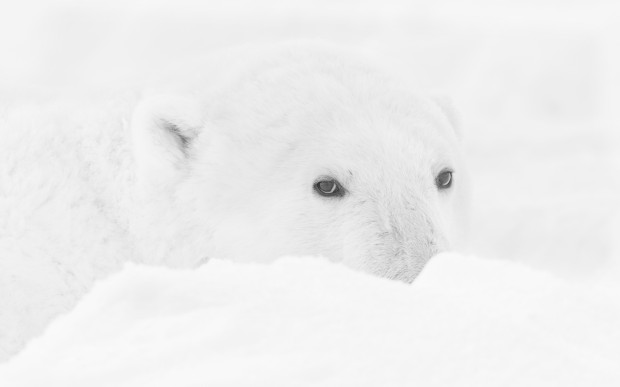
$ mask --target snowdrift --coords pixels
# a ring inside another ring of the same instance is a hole
[[[516,386],[533,385],[556,386],[620,386],[620,317],[619,286],[615,283],[572,283],[514,263],[446,254],[434,258],[413,286],[372,277],[317,258],[283,258],[271,265],[243,264],[214,260],[194,272],[128,265],[122,272],[98,284],[72,312],[55,320],[43,336],[33,340],[25,350],[0,368],[0,386],[58,385],[63,386],[263,386],[311,385],[316,386]]]

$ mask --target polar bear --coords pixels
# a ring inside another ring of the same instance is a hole
[[[103,107],[85,108],[79,101],[36,104],[0,112],[3,141],[0,148],[0,360],[22,347],[26,339],[40,332],[51,318],[71,307],[96,279],[118,269],[125,260],[176,267],[196,267],[211,257],[266,261],[284,255],[321,256],[382,277],[411,282],[434,254],[448,249],[459,240],[467,217],[467,177],[459,130],[452,110],[439,100],[417,95],[405,80],[366,57],[319,45],[299,44],[212,57],[214,63],[175,74],[184,80],[138,97],[133,94],[111,102],[104,98]]]
[[[225,65],[222,77],[210,84],[208,96],[186,98],[159,96],[143,101],[137,108],[132,121],[133,145],[144,212],[132,230],[144,242],[142,256],[172,265],[194,265],[210,256],[265,260],[284,255],[319,255],[380,276],[411,282],[432,255],[450,248],[460,237],[466,217],[467,199],[467,174],[461,148],[460,135],[452,109],[440,100],[416,95],[408,84],[372,60],[331,47],[305,45],[274,49],[245,59],[242,65]]]

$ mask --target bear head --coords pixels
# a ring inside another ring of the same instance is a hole
[[[461,238],[467,211],[467,174],[461,150],[461,141],[452,110],[441,101],[416,95],[403,80],[361,58],[331,50],[295,47],[278,50],[228,72],[212,87],[208,98],[159,96],[145,99],[136,109],[132,124],[134,154],[144,209],[135,228],[147,259],[179,266],[194,265],[209,257],[222,257],[240,260],[267,260],[284,255],[320,255],[377,275],[411,282],[434,254],[449,249]]]

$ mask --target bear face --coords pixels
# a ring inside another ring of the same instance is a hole
[[[207,100],[195,101],[163,97],[143,103],[137,110],[133,124],[138,174],[150,205],[142,217],[151,234],[146,255],[173,265],[194,263],[211,256],[239,259],[268,260],[284,255],[320,255],[381,276],[411,282],[433,255],[450,247],[462,225],[466,203],[466,176],[458,136],[448,115],[433,101],[417,96],[382,72],[358,59],[352,60],[330,51],[297,48],[283,50],[228,77]]]

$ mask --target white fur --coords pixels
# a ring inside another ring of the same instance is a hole
[[[94,108],[80,101],[50,102],[33,101],[8,108],[0,117],[0,250],[0,361],[23,346],[27,338],[42,331],[47,322],[61,312],[69,310],[81,294],[91,287],[94,280],[114,271],[120,267],[121,262],[132,257],[133,243],[127,231],[129,210],[133,201],[130,187],[133,173],[132,159],[128,145],[128,133],[120,118],[128,104],[126,99],[117,97],[115,103],[101,102]]]
[[[209,99],[193,105],[204,106],[204,125],[188,147],[182,179],[175,177],[147,195],[153,209],[147,209],[134,231],[145,238],[154,237],[145,247],[145,257],[175,265],[192,266],[211,255],[238,259],[268,259],[287,254],[321,255],[379,275],[411,281],[431,256],[450,247],[465,217],[467,176],[456,131],[454,115],[433,100],[416,96],[398,77],[394,78],[360,58],[328,49],[305,46],[280,49],[233,71],[212,84]],[[333,176],[349,190],[345,198],[320,198],[312,189],[313,183],[319,176]],[[455,168],[455,185],[447,192],[438,192],[434,182],[435,176],[444,167]],[[137,129],[146,125],[138,120],[133,124]]]
[[[467,178],[453,121],[434,101],[414,95],[406,83],[357,56],[314,46],[287,46],[261,52],[245,52],[242,60],[232,54],[218,64],[218,72],[203,67],[194,81],[170,90],[184,97],[164,95],[142,99],[135,109],[133,96],[87,110],[79,102],[57,105],[39,104],[29,108],[9,109],[0,119],[3,140],[0,148],[0,360],[21,347],[26,338],[38,333],[53,316],[70,307],[95,279],[115,270],[122,261],[130,259],[174,266],[196,266],[212,255],[233,259],[269,260],[282,255],[320,255],[381,276],[412,281],[432,255],[451,246],[465,217]],[[320,175],[336,177],[349,192],[342,198],[322,198],[313,191],[313,184]],[[438,192],[433,179],[443,167],[455,168],[455,184],[448,192]]]

